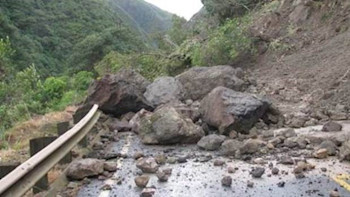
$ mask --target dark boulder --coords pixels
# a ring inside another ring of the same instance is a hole
[[[200,107],[200,111],[203,121],[207,123],[208,125],[213,126],[219,129],[220,134],[227,134],[231,131],[234,130],[241,133],[249,133],[249,131],[260,118],[264,115],[270,104],[266,99],[259,98],[254,95],[235,91],[224,87],[217,87],[208,94],[202,101]]]
[[[153,106],[145,99],[143,95],[146,90],[146,88],[150,83],[146,79],[136,72],[132,70],[128,69],[123,69],[115,75],[106,75],[101,79],[95,81],[89,89],[88,97],[85,102],[85,105],[89,105],[98,104],[100,109],[107,114],[111,114],[115,116],[119,116],[129,112],[137,112],[143,109],[149,110],[153,110]]]

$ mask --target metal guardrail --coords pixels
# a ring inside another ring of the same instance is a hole
[[[64,157],[83,139],[96,123],[101,113],[98,110],[98,105],[94,105],[84,118],[71,129],[62,135],[53,142],[22,164],[15,169],[6,176],[0,180],[0,197],[19,197],[26,193],[30,189],[35,185],[35,183],[48,173],[48,171]]]

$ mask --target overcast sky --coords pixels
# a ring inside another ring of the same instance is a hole
[[[185,18],[188,20],[196,13],[200,10],[203,5],[202,6],[201,0],[144,0],[155,5],[162,9],[172,13],[176,14]]]

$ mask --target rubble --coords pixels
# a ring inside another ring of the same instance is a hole
[[[221,181],[222,185],[226,187],[230,187],[232,184],[232,180],[231,176],[226,176],[224,177],[223,177]]]
[[[331,121],[328,122],[323,126],[322,131],[327,132],[334,132],[341,131],[342,129],[342,125],[338,123]]]
[[[94,159],[79,159],[81,160],[76,160],[74,161],[68,166],[66,174],[67,177],[72,180],[82,180],[87,177],[97,176],[98,175],[103,173],[104,169],[104,163],[102,160]]]
[[[221,145],[224,141],[226,137],[222,135],[211,134],[211,135],[206,136],[202,137],[200,141],[197,144],[199,147],[205,150],[213,151],[219,149]]]
[[[145,175],[141,175],[143,176],[139,176],[134,179],[135,183],[137,186],[137,187],[144,188],[146,187],[150,179],[150,177]]]
[[[156,176],[159,178],[157,179],[161,182],[165,182],[168,181],[170,175],[165,172],[162,170],[158,170],[156,174]]]
[[[141,193],[140,196],[141,197],[151,197],[156,193],[156,189],[154,188],[144,188]]]
[[[157,171],[159,167],[155,159],[151,157],[148,158],[139,158],[141,159],[137,160],[137,162],[136,164],[137,168],[141,169],[144,173],[153,173],[157,172]]]
[[[253,168],[251,171],[251,173],[252,177],[257,178],[261,178],[262,176],[265,172],[265,168],[261,167],[255,167],[257,168]]]

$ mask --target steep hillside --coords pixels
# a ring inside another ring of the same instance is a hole
[[[288,123],[292,126],[302,126],[306,124],[312,124],[320,115],[337,120],[345,120],[350,107],[349,97],[350,93],[349,85],[350,75],[349,41],[350,31],[350,0],[326,0],[322,1],[310,0],[264,0],[260,1],[250,0],[245,1],[233,0],[228,1],[214,0],[203,0],[206,9],[199,13],[187,24],[194,32],[195,38],[187,42],[182,49],[191,49],[186,51],[190,60],[190,66],[201,65],[229,64],[235,67],[243,67],[247,72],[248,76],[249,91],[266,95],[273,100],[286,115]],[[249,8],[244,12],[233,12],[240,5]],[[212,20],[218,20],[217,24],[209,25]],[[195,43],[190,46],[187,43]],[[248,4],[239,4],[244,2]]]
[[[156,18],[170,18],[171,15],[159,9],[154,8],[142,1],[135,1],[130,5],[123,1],[111,1],[107,0],[101,1],[94,0],[42,1],[33,0],[27,1],[22,0],[14,1],[5,0],[0,2],[0,38],[5,38],[8,36],[15,51],[13,58],[13,64],[16,70],[21,70],[29,65],[33,63],[43,76],[47,76],[53,74],[59,74],[63,72],[85,69],[90,70],[94,63],[98,61],[110,51],[114,50],[119,52],[140,51],[147,49],[148,43],[146,32],[166,30],[171,24],[169,20],[154,20]],[[142,17],[133,16],[136,12]],[[154,15],[153,19],[148,16]],[[119,9],[114,9],[117,5]],[[145,18],[150,21],[145,22]]]
[[[350,2],[345,0],[340,0],[332,1],[328,0],[323,2],[313,1],[285,1],[281,3],[274,1],[275,5],[272,11],[261,14],[258,20],[255,20],[251,29],[252,35],[257,38],[257,42],[260,54],[257,59],[257,62],[252,65],[251,70],[254,76],[258,79],[258,84],[265,84],[259,87],[267,94],[278,101],[287,112],[300,112],[300,110],[310,113],[319,110],[326,114],[335,118],[341,118],[340,114],[350,108],[349,96],[350,64],[349,50],[350,42]]]
[[[172,14],[162,10],[155,6],[142,0],[110,0],[111,3],[119,7],[124,10],[127,15],[142,29],[149,34],[161,31],[167,31],[171,26]]]

